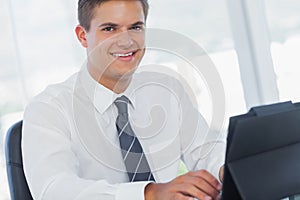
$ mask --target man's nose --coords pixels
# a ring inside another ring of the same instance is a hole
[[[118,37],[118,41],[117,42],[118,46],[124,48],[128,48],[132,46],[133,42],[133,41],[128,31],[124,31],[126,32],[122,32]]]

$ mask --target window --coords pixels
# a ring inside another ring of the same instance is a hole
[[[237,56],[234,48],[226,2],[225,0],[199,0],[194,0],[186,2],[179,0],[166,0],[162,1],[158,0],[150,0],[150,13],[147,26],[151,28],[158,28],[171,30],[183,35],[193,40],[208,53],[221,77],[225,89],[227,118],[230,116],[242,113],[246,111],[246,107],[244,99]],[[199,95],[200,108],[202,104],[202,111],[210,117],[210,111],[207,110],[207,105],[210,105],[211,99],[207,98],[205,91],[204,93]],[[185,73],[186,68],[182,69],[181,62],[177,61],[177,68],[180,73]],[[168,62],[168,60],[158,60],[162,53],[156,56],[156,63],[159,64]],[[188,74],[195,82],[199,81],[199,77],[193,77],[192,73]],[[154,58],[153,56],[147,60],[147,55],[145,60],[153,63]]]
[[[49,84],[58,82],[64,80],[72,73],[79,69],[84,60],[84,51],[77,42],[75,37],[74,28],[77,23],[76,16],[76,2],[72,1],[62,1],[54,0],[45,2],[39,1],[28,1],[12,0],[10,1],[3,1],[0,8],[0,25],[1,23],[0,53],[1,57],[0,62],[0,95],[1,99],[0,104],[0,132],[1,136],[0,143],[1,147],[0,152],[0,185],[0,199],[7,200],[9,199],[8,189],[5,166],[4,150],[3,145],[7,129],[14,123],[21,119],[24,107],[29,100],[43,90]]]
[[[271,48],[274,66],[277,77],[280,99],[283,101],[291,100],[295,102],[300,100],[300,91],[299,87],[300,83],[300,59],[299,55],[300,49],[300,17],[299,13],[300,7],[300,2],[296,0],[265,0],[265,6],[268,23],[270,31],[271,39]]]

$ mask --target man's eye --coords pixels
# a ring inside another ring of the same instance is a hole
[[[106,27],[102,29],[102,31],[109,32],[116,30],[113,28],[115,27]]]
[[[143,30],[143,27],[141,26],[135,26],[131,27],[131,31],[132,30],[140,31]]]

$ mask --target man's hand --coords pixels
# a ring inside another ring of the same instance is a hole
[[[221,167],[219,171],[219,179],[223,184],[224,174],[224,165],[222,166]]]
[[[176,178],[170,182],[166,183],[151,183],[146,186],[145,191],[145,200],[156,200],[160,199],[169,200],[194,200],[194,198],[201,200],[211,200],[220,199],[219,195],[222,188],[222,186],[216,178],[208,172],[204,170],[200,170],[193,172],[189,172]]]

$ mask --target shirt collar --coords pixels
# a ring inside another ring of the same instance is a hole
[[[93,79],[89,72],[88,73],[87,65],[85,65],[80,72],[80,77],[81,83],[86,92],[88,97],[93,103],[93,104],[98,111],[102,114],[104,114],[110,106],[114,103],[115,99],[123,95],[125,95],[129,100],[130,104],[134,110],[135,108],[135,99],[133,95],[133,86],[132,81],[129,86],[123,93],[117,94],[102,85]]]

